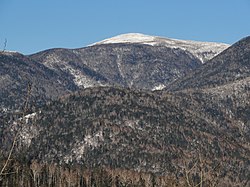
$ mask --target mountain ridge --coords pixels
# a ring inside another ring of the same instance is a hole
[[[106,83],[112,85],[118,85],[128,87],[132,87],[134,86],[141,89],[152,89],[162,84],[167,84],[176,78],[183,76],[189,71],[195,68],[201,64],[200,60],[187,51],[179,49],[173,49],[162,46],[152,46],[141,44],[120,44],[95,45],[90,47],[88,47],[70,50],[71,49],[53,49],[34,54],[28,57],[45,65],[49,68],[54,69],[58,72],[70,73],[73,77],[80,76],[84,76],[85,72],[83,71],[82,66],[86,66],[106,79]],[[95,81],[96,85],[105,84],[105,80],[102,84]],[[77,76],[74,71],[79,72]]]
[[[202,66],[201,66],[185,77],[182,78],[171,84],[169,90],[178,90],[192,88],[198,88],[213,87],[225,84],[231,82],[249,77],[250,71],[250,36],[244,38],[237,42],[221,53],[212,59]]]
[[[198,58],[204,63],[208,60],[215,56],[230,46],[230,45],[222,43],[212,42],[206,42],[187,40],[174,39],[157,36],[143,35],[145,34],[137,33],[126,33],[128,34],[123,34],[112,37],[89,45],[89,46],[105,44],[118,43],[137,43],[155,46],[164,46],[172,48],[180,48],[188,51],[194,55]]]

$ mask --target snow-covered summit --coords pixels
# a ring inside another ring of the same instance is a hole
[[[12,51],[2,50],[1,52],[0,50],[0,54],[6,55],[10,55],[9,56],[18,54],[20,53],[16,51]]]
[[[104,40],[93,44],[94,45],[102,44],[119,43],[148,43],[155,42],[155,38],[157,37],[142,34],[138,33],[129,33],[127,34],[123,34],[107,39]]]
[[[146,35],[138,33],[130,33],[126,34],[123,34],[110,38],[104,40],[93,44],[92,45],[108,44],[119,43],[134,43],[145,44],[153,46],[164,46],[172,48],[179,48],[188,51],[198,58],[203,62],[204,62],[212,58],[230,46],[230,45],[222,43],[208,42],[193,41],[187,40],[183,40],[173,39],[155,36]]]

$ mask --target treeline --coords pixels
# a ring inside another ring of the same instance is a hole
[[[3,187],[218,187],[222,187],[226,186],[231,187],[238,187],[249,186],[249,182],[246,181],[242,183],[235,182],[233,183],[226,179],[220,182],[218,176],[211,177],[205,170],[203,165],[198,166],[195,164],[187,167],[181,175],[176,175],[172,173],[168,173],[167,175],[158,175],[154,173],[146,172],[141,172],[133,170],[103,167],[93,168],[87,168],[80,165],[67,165],[45,164],[38,163],[35,159],[29,163],[22,163],[17,161],[11,160],[8,165],[7,169],[5,171],[0,177],[0,186]],[[1,169],[5,161],[1,160]]]
[[[166,186],[188,186],[184,183],[178,185],[177,182],[173,177],[165,176],[157,176],[153,174],[133,171],[124,169],[120,169],[98,168],[89,169],[79,166],[63,166],[52,164],[41,164],[35,161],[28,164],[21,164],[17,162],[12,161],[11,165],[8,169],[0,178],[0,186],[3,187],[123,187],[127,186],[132,187],[143,187]]]

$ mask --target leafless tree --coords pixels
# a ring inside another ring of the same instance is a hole
[[[7,158],[4,163],[1,169],[0,170],[0,181],[2,181],[4,176],[7,175],[15,173],[16,172],[6,172],[6,171],[11,160],[12,155],[13,157],[13,152],[15,147],[17,143],[18,135],[19,135],[20,127],[19,129],[15,134],[11,147],[8,154]],[[31,93],[32,85],[33,84],[29,83],[27,89],[27,93],[24,104],[24,108],[23,108],[21,121],[20,122],[22,127],[23,122],[24,124],[24,119],[25,115],[28,110],[28,104]]]
[[[7,45],[7,39],[5,38],[3,49],[3,53],[6,49]]]

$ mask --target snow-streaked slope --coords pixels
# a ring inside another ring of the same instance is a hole
[[[181,40],[166,38],[155,36],[151,36],[138,33],[127,33],[129,34],[124,34],[120,35],[92,44],[93,45],[107,44],[122,43],[134,43],[145,44],[155,46],[164,46],[172,48],[178,48],[189,51],[191,53],[201,60],[203,62],[207,62],[205,61],[209,60],[230,46],[231,45],[221,43],[209,42],[190,41],[188,40]]]

